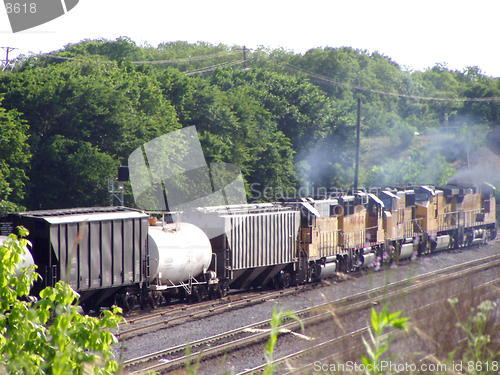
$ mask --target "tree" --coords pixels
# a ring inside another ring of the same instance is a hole
[[[263,104],[255,88],[248,85],[233,84],[229,78],[224,90],[201,77],[187,78],[170,69],[161,74],[159,79],[164,88],[164,94],[176,107],[179,119],[184,126],[195,125],[198,131],[206,159],[208,163],[218,163],[222,162],[234,164],[241,169],[247,185],[247,193],[250,184],[258,183],[261,189],[293,186],[295,179],[292,145],[287,137],[278,129],[278,125],[269,111]],[[215,72],[223,77],[225,73]]]
[[[24,208],[19,206],[24,196],[27,177],[24,170],[28,167],[31,155],[27,140],[28,127],[26,121],[22,120],[20,114],[14,109],[7,111],[4,107],[0,106],[0,214],[19,210]],[[0,105],[1,105],[4,95],[0,95]]]
[[[380,187],[413,184],[445,185],[450,177],[457,173],[451,164],[447,162],[445,157],[439,154],[435,154],[421,148],[415,148],[409,151],[409,155],[401,157],[398,161],[388,160],[381,165],[373,166],[367,177],[368,186],[376,186]]]
[[[125,162],[132,151],[146,142],[169,131],[179,128],[174,108],[164,98],[155,76],[149,71],[137,72],[126,67],[120,68],[114,63],[72,61],[54,65],[41,66],[35,62],[34,66],[19,73],[6,75],[0,78],[0,90],[5,92],[5,107],[19,111],[19,116],[29,124],[29,142],[33,154],[32,167],[28,174],[30,181],[24,203],[31,208],[52,208],[73,207],[77,204],[92,205],[102,204],[107,201],[107,178],[116,174],[116,166]]]
[[[139,61],[144,59],[144,48],[139,47],[134,41],[127,37],[120,37],[113,41],[105,39],[91,40],[87,39],[75,44],[69,44],[64,47],[64,49],[53,52],[54,56],[67,57],[80,57],[98,56],[106,58],[110,60],[121,61],[125,60],[134,61]],[[56,59],[47,60],[55,64],[58,60]]]

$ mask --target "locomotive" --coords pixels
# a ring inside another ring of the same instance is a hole
[[[14,232],[19,225],[29,230],[28,238],[32,244],[27,260],[37,265],[42,280],[34,286],[34,293],[61,280],[67,281],[80,295],[80,305],[87,311],[116,304],[128,311],[138,305],[155,307],[162,302],[177,299],[199,300],[224,296],[231,289],[259,288],[265,286],[284,288],[329,277],[338,272],[346,273],[367,268],[378,268],[385,262],[393,262],[438,251],[486,243],[496,237],[494,187],[486,182],[475,186],[409,186],[295,199],[285,199],[279,202],[196,208],[182,213],[160,213],[161,217],[139,210],[123,207],[98,207],[13,213],[0,218],[0,235],[4,236]]]

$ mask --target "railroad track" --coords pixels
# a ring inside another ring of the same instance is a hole
[[[212,316],[227,311],[257,304],[265,302],[272,299],[299,293],[315,288],[316,284],[307,284],[284,290],[260,292],[251,294],[250,293],[238,294],[225,297],[221,300],[213,301],[208,301],[191,305],[181,305],[177,307],[164,309],[155,313],[152,313],[135,317],[125,317],[126,322],[120,326],[120,331],[114,335],[123,340],[143,334],[155,329],[170,327],[194,319],[200,319],[207,316]],[[156,319],[157,321],[138,326],[139,323],[151,321]]]
[[[275,360],[271,363],[283,375],[310,373],[314,367],[314,362],[329,363],[341,363],[343,356],[353,352],[362,353],[365,348],[362,342],[362,335],[367,339],[368,327],[363,327],[326,341],[312,347],[297,351],[291,354]],[[438,300],[405,312],[405,316],[410,317],[410,323],[417,326],[424,325],[427,321],[430,314],[441,306],[442,301]],[[500,280],[497,279],[473,288],[473,292],[479,294],[485,299],[498,297],[500,293]],[[267,364],[264,364],[238,373],[238,375],[243,375],[258,374],[264,372]],[[393,333],[393,345],[397,344],[397,340],[403,339],[404,331],[395,331],[393,330],[383,335],[384,338]],[[465,293],[469,293],[470,291],[455,294],[449,297],[459,297]],[[359,355],[356,362],[359,364],[363,363]],[[298,363],[307,363],[304,365],[293,366]],[[289,369],[283,369],[285,365]],[[483,290],[493,289],[486,292]]]
[[[206,301],[194,304],[180,304],[176,306],[165,306],[158,308],[156,312],[150,312],[142,314],[131,314],[125,317],[125,322],[120,325],[120,329],[115,335],[118,339],[125,340],[158,329],[163,329],[184,323],[188,321],[214,315],[248,306],[254,305],[268,301],[272,299],[301,293],[308,290],[326,285],[320,281],[315,283],[307,284],[284,290],[274,291],[246,292],[233,294],[214,301]],[[362,276],[364,272],[349,273],[349,278]],[[500,242],[500,237],[490,243]],[[475,264],[482,260],[477,260],[468,263]],[[463,266],[459,265],[450,268],[457,269]]]
[[[332,302],[295,312],[305,326],[314,325],[332,319],[332,310],[337,318],[361,310],[368,308],[377,303],[428,288],[436,284],[440,284],[480,272],[486,269],[500,266],[500,255],[493,256],[472,261],[396,282]],[[166,372],[182,366],[193,357],[202,360],[222,355],[233,350],[267,340],[269,337],[270,319],[194,342],[190,344],[191,355],[185,355],[186,345],[178,346],[126,361],[124,364],[126,369],[133,374],[140,374],[152,371]],[[296,332],[299,328],[299,322],[292,321],[284,324],[279,332]]]

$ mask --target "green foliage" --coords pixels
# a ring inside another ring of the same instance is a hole
[[[121,319],[118,307],[104,312],[100,319],[81,315],[78,311],[78,295],[67,283],[60,281],[53,287],[48,287],[41,291],[39,300],[34,302],[28,297],[30,289],[40,276],[35,272],[35,266],[24,268],[16,273],[16,266],[20,262],[29,242],[23,238],[19,240],[12,233],[7,241],[0,248],[0,366],[10,374],[49,374],[56,375],[93,373],[98,374],[111,374],[117,372],[118,366],[112,358],[111,346],[118,341],[109,330],[117,327]],[[20,228],[21,235],[27,235],[27,231]]]
[[[495,312],[497,305],[496,303],[488,300],[484,301],[477,308],[472,308],[467,321],[461,321],[457,310],[458,298],[447,299],[454,311],[457,318],[456,326],[466,337],[466,348],[461,359],[463,363],[468,365],[468,374],[494,374],[498,371],[492,369],[494,361],[498,366],[498,357],[500,353],[493,349],[496,345],[492,342],[493,340],[490,334],[491,322],[495,322]],[[453,357],[453,353],[449,354]],[[471,362],[474,365],[470,366]]]
[[[0,114],[0,124],[10,146],[0,155],[0,199],[30,208],[54,208],[107,203],[106,178],[116,174],[116,165],[125,164],[129,153],[146,142],[170,131],[192,125],[197,127],[207,162],[236,164],[242,169],[247,189],[262,192],[265,188],[284,191],[309,185],[328,187],[352,187],[355,155],[354,151],[357,99],[361,99],[362,138],[383,137],[390,139],[389,158],[374,158],[368,153],[362,154],[361,185],[410,182],[414,184],[444,181],[453,171],[453,167],[464,168],[467,153],[484,146],[484,139],[471,129],[482,128],[481,135],[500,126],[500,103],[487,101],[455,102],[454,98],[500,97],[500,80],[484,76],[478,67],[468,67],[462,72],[449,70],[446,65],[439,64],[422,72],[408,70],[380,53],[348,48],[314,48],[301,55],[282,49],[274,50],[263,48],[245,52],[247,69],[241,69],[242,64],[217,69],[217,64],[238,62],[243,57],[243,47],[209,43],[165,42],[156,47],[146,44],[138,45],[126,36],[113,40],[88,40],[66,46],[49,57],[35,56],[23,59],[19,69],[0,75],[0,91],[5,97]],[[433,139],[446,139],[451,148],[433,140],[426,147],[414,133],[429,134],[436,129],[446,128],[449,134],[438,133]],[[420,100],[415,97],[430,97],[450,100]],[[193,74],[197,68],[211,74]],[[434,172],[432,178],[425,174],[426,170]]]
[[[5,92],[4,107],[15,108],[21,112],[19,116],[29,124],[29,142],[33,155],[26,198],[22,203],[35,208],[51,208],[74,207],[78,204],[91,205],[103,204],[107,199],[106,178],[116,174],[116,166],[124,163],[133,150],[149,140],[179,127],[174,109],[164,98],[156,78],[152,75],[122,69],[113,63],[99,63],[71,61],[58,64],[26,69],[20,73],[3,76],[0,80],[0,90]]]
[[[0,211],[11,212],[16,206],[15,202],[20,203],[24,195],[24,189],[27,178],[24,170],[28,167],[31,155],[27,141],[28,124],[22,120],[20,115],[15,108],[7,111],[3,106],[0,106],[0,198],[2,207]],[[0,95],[0,105],[2,105],[3,95]]]
[[[294,151],[289,139],[280,130],[276,120],[261,100],[262,92],[243,80],[238,74],[235,78],[229,70],[217,71],[212,79],[215,85],[209,84],[201,78],[189,80],[171,70],[167,70],[159,78],[168,98],[176,107],[179,113],[179,119],[184,126],[196,125],[207,162],[212,163],[226,162],[237,165],[242,171],[248,185],[256,182],[263,188],[268,187],[282,188],[295,185],[294,156]],[[180,102],[179,97],[184,98]]]
[[[94,147],[88,142],[68,139],[63,136],[57,135],[38,149],[38,155],[43,155],[44,159],[39,163],[34,163],[39,168],[31,174],[31,182],[36,184],[33,188],[33,194],[37,194],[35,200],[43,207],[81,207],[99,205],[106,205],[109,200],[107,192],[107,179],[116,173],[119,163],[111,155],[101,152],[98,147]],[[53,189],[43,189],[49,186],[53,186]]]
[[[188,358],[185,365],[185,369],[182,374],[191,375],[196,375],[198,372],[199,367],[201,359],[201,351],[200,353],[196,359],[195,363],[191,363],[191,357],[192,353],[191,348],[188,343],[185,350],[186,357],[188,357]],[[154,375],[153,371],[148,372],[152,375]]]
[[[87,39],[76,44],[67,44],[64,49],[57,53],[55,53],[56,56],[67,57],[80,57],[101,56],[111,60],[121,61],[126,60],[136,61],[144,59],[144,49],[136,45],[136,43],[127,37],[119,37],[114,42],[106,39],[90,40]]]
[[[6,200],[1,200],[0,203],[0,216],[5,215],[9,213],[25,211],[26,209],[25,207]]]
[[[371,315],[371,321],[372,329],[368,329],[370,337],[370,342],[369,342],[363,338],[363,342],[367,354],[362,356],[363,363],[365,367],[365,374],[380,374],[384,373],[380,369],[381,360],[384,353],[389,349],[392,339],[391,335],[384,335],[385,330],[393,328],[400,330],[406,330],[408,326],[408,317],[400,317],[401,311],[389,314],[387,305],[385,305],[379,315],[372,306]]]
[[[280,330],[279,328],[285,318],[288,318],[299,322],[303,332],[304,328],[303,325],[299,318],[290,311],[285,311],[284,312],[282,308],[278,313],[275,306],[273,311],[273,315],[271,320],[271,324],[270,337],[267,343],[265,356],[266,360],[266,366],[264,371],[264,375],[272,375],[275,368],[275,365],[272,364],[273,360],[273,353],[275,349],[278,335]]]
[[[443,185],[447,183],[448,179],[456,173],[451,164],[447,162],[445,157],[438,153],[429,152],[421,147],[418,147],[410,150],[408,156],[404,156],[397,160],[388,160],[380,166],[374,166],[368,173],[367,181],[369,186],[380,186],[380,187],[411,184],[417,181],[423,184],[428,184]]]

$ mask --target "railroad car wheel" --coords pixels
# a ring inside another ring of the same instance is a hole
[[[208,292],[205,286],[201,285],[196,288],[196,295],[198,302],[201,302],[208,297]]]
[[[340,270],[342,272],[346,274],[350,273],[351,271],[352,264],[351,264],[350,260],[347,255],[343,255],[345,256],[342,256],[339,262]]]
[[[281,271],[281,272],[276,275],[273,279],[273,286],[275,290],[279,290],[288,288],[290,285],[291,278],[289,273]]]
[[[154,304],[152,302],[151,296],[147,295],[141,295],[140,300],[140,308],[141,310],[145,310],[149,307],[151,307],[153,309],[155,308]]]
[[[219,285],[210,285],[208,293],[209,298],[212,300],[213,300],[217,299],[219,294],[220,294],[220,289]]]
[[[284,275],[284,288],[289,288],[290,286],[291,281],[291,277],[289,273],[287,271]]]
[[[222,288],[220,284],[218,284],[215,290],[214,300],[215,299],[219,299],[223,297],[223,295]]]
[[[130,310],[133,310],[139,303],[139,301],[136,295],[132,294],[127,296],[127,300]]]
[[[120,307],[122,308],[123,312],[128,312],[132,310],[132,307],[129,302],[130,302],[128,296],[125,294],[119,294],[116,298],[116,304]]]
[[[494,228],[490,230],[490,237],[489,235],[490,240],[494,240],[497,236],[497,230],[498,229]]]
[[[313,280],[313,273],[314,275],[313,265],[309,264],[308,266],[307,273],[307,283],[311,283]]]
[[[162,297],[161,293],[153,291],[153,292],[150,293],[149,298],[149,304],[153,309],[157,307],[161,304],[162,298]]]
[[[465,239],[466,238],[464,242],[465,242],[465,246],[469,246],[471,245],[474,238],[474,235],[472,231],[471,232],[467,232],[465,235]]]
[[[85,314],[89,314],[93,309],[93,307],[91,303],[89,302],[85,302],[81,304],[82,309]]]
[[[348,273],[347,268],[346,260],[345,257],[340,257],[338,260],[339,267],[339,271],[344,273]]]
[[[457,238],[455,233],[452,233],[450,236],[450,240],[448,248],[450,249],[454,249],[457,248]]]
[[[220,296],[221,298],[227,296],[228,291],[229,289],[229,285],[228,281],[224,281],[221,283],[220,290]]]
[[[165,293],[164,292],[163,296],[166,305],[170,305],[172,301],[172,297],[169,294]]]

